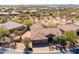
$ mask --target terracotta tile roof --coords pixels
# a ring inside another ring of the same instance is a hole
[[[53,34],[53,35],[62,35],[62,33],[61,33],[60,29],[57,28],[39,28],[39,29],[31,29],[31,38],[32,38],[32,40],[35,40],[36,39],[36,40],[39,40],[39,38],[42,40],[43,39],[46,38],[46,37],[48,34]],[[40,37],[41,37],[41,38]],[[36,38],[37,38],[37,39]]]

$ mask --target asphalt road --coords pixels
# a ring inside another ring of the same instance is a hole
[[[0,46],[0,54],[25,54],[22,52],[16,51],[7,49],[5,48],[1,48]],[[65,54],[63,53],[59,51],[51,51],[49,52],[33,52],[32,54]],[[66,54],[73,54],[69,51],[65,53]]]

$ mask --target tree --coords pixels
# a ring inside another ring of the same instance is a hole
[[[72,31],[68,31],[64,33],[64,38],[68,41],[70,42],[69,47],[70,48],[78,47],[76,46],[77,34],[75,31],[71,30]]]
[[[9,35],[10,32],[6,29],[8,28],[2,27],[0,27],[0,38],[4,38],[2,39],[5,40],[4,37],[8,35]]]
[[[31,24],[32,26],[32,21],[30,20],[23,20],[23,22],[22,22],[29,31]]]
[[[34,52],[33,51],[32,47],[29,45],[33,42],[31,42],[31,38],[25,38],[21,41],[23,42],[25,46],[24,53],[27,54]]]
[[[71,30],[68,31],[64,33],[64,37],[67,41],[74,42],[76,41],[77,35],[75,31]]]
[[[56,36],[57,42],[60,44],[65,46],[66,45],[66,41],[64,37],[65,36]]]

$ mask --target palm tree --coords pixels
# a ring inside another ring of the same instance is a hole
[[[24,53],[27,54],[34,52],[33,51],[32,46],[30,46],[30,43],[32,45],[31,42],[32,44],[31,39],[32,38],[25,38],[21,41],[23,42],[25,46]]]

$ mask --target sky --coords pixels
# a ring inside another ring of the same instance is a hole
[[[32,5],[36,4],[34,5],[39,4],[79,4],[79,0],[0,0],[0,5],[31,5],[34,4]]]

